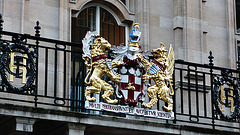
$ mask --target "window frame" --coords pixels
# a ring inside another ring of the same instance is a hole
[[[113,17],[116,21],[119,26],[123,26],[125,29],[125,39],[124,44],[127,45],[129,38],[129,26],[126,24],[122,23],[116,14],[111,9],[106,6],[102,4],[94,3],[90,3],[86,5],[77,12],[74,16],[74,17],[78,17],[78,16],[81,12],[87,8],[92,7],[96,7],[96,30],[99,35],[100,33],[100,8],[102,8],[109,12]]]

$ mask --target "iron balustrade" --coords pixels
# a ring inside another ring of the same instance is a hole
[[[188,62],[181,60],[175,60],[174,81],[174,87],[175,91],[174,100],[174,106],[175,118],[174,123],[182,122],[191,123],[191,125],[197,124],[196,126],[200,124],[203,126],[212,126],[213,129],[231,128],[240,129],[239,126],[239,90],[238,86],[239,80],[240,71],[238,70],[231,69],[214,66],[211,62],[213,62],[210,58],[210,64],[200,64]],[[232,96],[230,96],[228,91],[223,91],[224,95],[229,95],[227,98],[221,99],[220,87],[227,87],[224,89],[230,89],[227,85],[234,85],[233,82],[237,86],[235,90],[237,91],[232,98],[235,98],[233,106],[236,109],[231,113],[227,112],[231,107],[228,98]],[[222,86],[218,85],[220,79],[221,80]],[[225,108],[226,114],[222,109],[221,107]],[[226,81],[228,78],[229,82]]]
[[[84,63],[81,56],[82,52],[81,44],[74,43],[63,41],[40,37],[40,28],[38,21],[35,27],[36,31],[35,37],[28,34],[23,34],[5,31],[0,30],[0,50],[1,64],[4,65],[0,67],[1,71],[1,85],[0,92],[6,94],[2,94],[0,103],[5,103],[25,105],[35,107],[50,108],[54,109],[65,108],[65,110],[82,111],[84,110],[84,98],[83,91],[85,86],[84,83],[84,77],[86,73]],[[23,84],[19,83],[19,78],[21,81],[23,74],[20,67],[26,68],[27,72],[27,83]],[[10,53],[12,52],[18,53],[18,56],[14,56],[13,65],[17,68],[13,71],[9,68],[11,67],[11,58]],[[11,72],[15,76],[12,83],[11,81],[10,83],[9,78]],[[21,47],[26,47],[25,52],[22,51]],[[27,59],[25,64],[22,63],[23,59]],[[23,54],[27,54],[28,58],[24,58]],[[28,82],[28,78],[32,78],[31,83]],[[17,76],[13,72],[17,72],[20,74]],[[33,57],[31,61],[29,60],[29,56]],[[14,51],[12,46],[16,46]],[[4,52],[6,50],[10,51],[8,53]],[[15,66],[20,62],[20,66]],[[20,58],[20,60],[16,61],[19,56]],[[25,85],[29,86],[26,89]]]
[[[46,38],[40,37],[40,27],[38,21],[37,23],[35,36],[5,31],[2,30],[2,20],[0,16],[0,56],[2,61],[7,63],[5,65],[10,64],[10,54],[3,57],[4,51],[3,46],[7,48],[13,45],[25,46],[28,50],[27,52],[21,52],[21,49],[15,50],[19,53],[29,53],[28,56],[33,56],[32,65],[28,59],[25,65],[22,61],[27,58],[21,55],[20,64],[22,69],[26,68],[28,78],[34,76],[32,83],[26,88],[16,89],[13,82],[7,82],[15,88],[12,88],[7,85],[5,80],[1,77],[0,99],[0,103],[4,103],[52,109],[64,110],[78,112],[92,113],[96,111],[84,109],[85,100],[84,93],[85,86],[84,81],[86,74],[86,68],[82,56],[82,45],[74,43]],[[173,97],[174,103],[174,113],[175,117],[173,121],[166,120],[166,122],[180,124],[188,124],[198,126],[200,125],[204,127],[216,129],[226,128],[227,129],[232,128],[236,130],[240,129],[239,126],[238,99],[238,84],[240,71],[236,70],[218,67],[213,65],[213,57],[211,52],[209,58],[210,64],[200,64],[188,62],[180,60],[175,60],[175,68],[173,78],[173,86],[175,93]],[[222,91],[218,91],[218,88],[234,83],[235,88],[224,89],[224,96],[227,96],[222,100],[220,97]],[[125,117],[125,114],[101,111],[97,111],[98,114],[111,115],[115,115]],[[223,114],[222,107],[223,104],[226,111],[233,106],[235,107],[234,114]],[[14,72],[9,70],[9,67],[0,67],[5,69],[0,71],[5,73],[5,79],[9,80],[9,73]],[[14,78],[15,81],[21,79],[23,73],[17,66],[14,71],[19,70],[18,74],[19,78]],[[153,106],[159,110],[163,103],[162,101],[158,101],[158,105]],[[233,91],[236,96],[228,95]],[[124,102],[119,98],[119,105]],[[101,98],[100,93],[99,95],[100,101],[104,102]],[[231,82],[224,85],[224,82]],[[110,98],[117,98],[116,96]],[[14,65],[17,63],[15,60]]]

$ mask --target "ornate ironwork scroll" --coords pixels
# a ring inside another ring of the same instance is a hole
[[[215,109],[215,116],[218,120],[220,118],[221,120],[230,121],[235,121],[239,120],[239,80],[232,77],[231,73],[227,70],[226,71],[222,71],[222,75],[221,77],[217,76],[214,79],[214,88],[213,101]]]
[[[26,45],[27,41],[26,38],[23,37],[19,35],[17,35],[12,37],[12,41],[11,43],[6,41],[0,41],[0,49],[2,53],[0,59],[0,72],[2,80],[2,84],[4,88],[5,87],[7,91],[12,92],[21,93],[32,94],[35,92],[36,88],[34,84],[34,81],[36,77],[36,67],[35,58],[37,57],[36,53],[37,51],[35,47]],[[23,86],[18,85],[14,85],[16,84],[14,80],[18,80],[15,78],[21,78],[21,85]]]

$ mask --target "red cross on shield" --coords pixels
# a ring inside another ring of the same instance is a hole
[[[121,76],[121,80],[117,87],[118,91],[122,96],[124,100],[124,104],[131,106],[136,106],[138,102],[141,95],[143,95],[143,86],[142,75],[144,71],[144,68],[139,66],[139,62],[137,59],[133,60],[132,61],[127,58],[124,59],[125,65],[121,67],[120,67],[118,71]]]

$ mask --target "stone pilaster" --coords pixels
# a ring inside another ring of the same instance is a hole
[[[33,132],[33,124],[34,124],[36,120],[35,119],[25,118],[17,117],[16,120],[16,131],[19,132],[25,132],[29,133]]]
[[[69,133],[68,135],[84,135],[84,131],[86,128],[86,126],[81,124],[78,124],[68,123]]]

